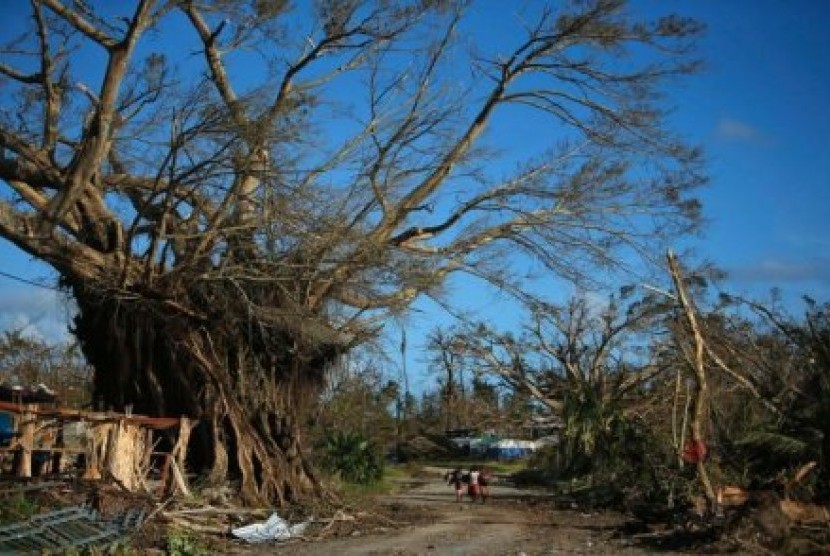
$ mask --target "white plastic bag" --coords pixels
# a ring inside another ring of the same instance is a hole
[[[310,521],[303,522],[292,526],[275,512],[265,523],[256,523],[231,530],[233,535],[250,543],[260,543],[274,540],[281,541],[297,537],[302,536]]]

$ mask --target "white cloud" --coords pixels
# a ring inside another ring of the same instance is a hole
[[[770,145],[772,141],[768,136],[757,128],[746,123],[732,118],[721,118],[717,124],[715,130],[715,134],[717,138],[728,141],[744,142],[759,145]]]
[[[14,287],[0,291],[0,331],[11,330],[18,330],[28,336],[50,342],[66,342],[70,336],[66,326],[69,313],[67,298],[58,292],[39,288],[24,288]]]
[[[781,283],[809,281],[830,282],[830,258],[816,258],[809,260],[796,261],[773,258],[767,258],[755,264],[736,268],[729,271],[729,276],[740,281],[753,282],[769,282],[773,285]]]

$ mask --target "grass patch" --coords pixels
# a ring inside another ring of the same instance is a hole
[[[383,481],[387,481],[404,480],[412,477],[418,474],[422,468],[422,466],[409,463],[401,465],[388,465],[385,469],[383,479]]]
[[[341,493],[346,500],[356,500],[367,497],[389,494],[399,491],[401,487],[400,482],[411,478],[413,475],[411,464],[405,465],[389,465],[385,466],[383,475],[380,481],[369,484],[364,484],[344,482],[340,482],[338,487]]]
[[[20,521],[24,521],[35,515],[39,509],[36,503],[27,498],[23,493],[18,493],[8,498],[0,501],[0,523],[6,524]]]
[[[371,484],[346,483],[342,483],[340,490],[346,499],[360,498],[368,496],[387,494],[394,492],[396,486],[385,479]]]

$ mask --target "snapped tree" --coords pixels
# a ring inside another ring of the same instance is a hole
[[[405,310],[419,295],[436,295],[450,274],[467,273],[506,290],[520,292],[524,285],[510,270],[517,256],[531,256],[559,277],[578,278],[587,267],[615,263],[622,247],[645,252],[657,239],[682,233],[697,225],[698,205],[690,193],[701,181],[696,153],[666,129],[661,94],[667,79],[694,70],[687,52],[699,28],[695,22],[673,16],[647,22],[620,0],[562,2],[517,15],[503,7],[501,42],[477,31],[478,10],[451,0],[320,0],[313,3],[146,0],[120,3],[31,0],[27,29],[0,52],[3,95],[0,105],[0,178],[5,186],[0,206],[0,236],[52,266],[79,306],[73,329],[95,371],[95,395],[117,409],[128,403],[147,414],[186,414],[200,421],[191,441],[190,463],[214,481],[237,478],[243,500],[285,502],[323,491],[304,453],[296,414],[319,392],[329,361],[375,334],[388,314]],[[517,130],[532,140],[499,141]]]

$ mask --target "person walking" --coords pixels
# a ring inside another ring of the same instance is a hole
[[[471,498],[473,503],[475,503],[479,496],[480,492],[480,487],[479,482],[480,476],[480,472],[477,467],[472,467],[470,471],[470,476],[469,487],[468,492]]]
[[[459,504],[462,501],[464,489],[463,482],[463,478],[464,474],[461,468],[457,467],[454,471],[447,473],[446,478],[447,482],[454,487],[456,495],[456,500]]]

